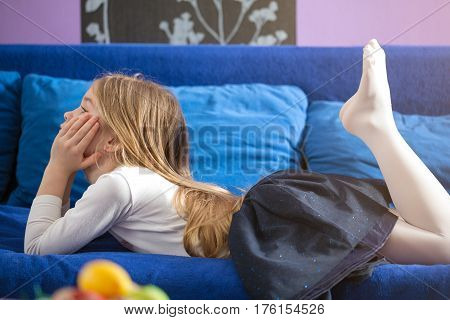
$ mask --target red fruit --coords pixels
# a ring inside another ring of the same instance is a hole
[[[75,300],[104,300],[104,297],[97,293],[90,291],[85,291],[77,290],[75,293]]]
[[[82,291],[74,287],[63,287],[54,292],[52,296],[51,295],[51,299],[56,300],[104,300],[104,297],[94,292],[84,291]]]

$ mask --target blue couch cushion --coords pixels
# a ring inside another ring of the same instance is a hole
[[[108,232],[93,241],[73,254],[67,255],[29,255],[23,253],[23,241],[28,213],[28,209],[0,204],[0,299],[34,299],[34,285],[41,287],[44,293],[51,294],[58,288],[76,285],[76,276],[81,267],[87,262],[94,259],[109,259],[121,265],[128,271],[134,282],[142,285],[147,284],[156,284],[166,291],[171,299],[248,299],[231,259],[201,258],[139,253],[131,252],[119,244]]]
[[[384,179],[375,158],[369,149],[362,140],[346,131],[337,115],[344,102],[334,101],[312,101],[308,108],[307,121],[304,133],[302,148],[308,169],[316,172],[342,174],[362,178],[371,178]],[[450,137],[449,133],[450,123],[450,115],[436,116],[414,115],[416,114],[405,115],[394,111],[394,118],[398,129],[405,140],[446,189],[450,193]]]
[[[17,146],[20,134],[20,101],[21,79],[20,74],[16,72],[12,72],[0,71],[0,145],[0,201],[2,201],[8,192],[8,189],[13,180],[17,150]]]
[[[30,74],[23,79],[21,111],[22,117],[22,132],[20,137],[17,158],[16,178],[18,185],[9,196],[7,204],[15,206],[30,207],[39,187],[45,168],[48,162],[53,141],[59,130],[59,125],[64,121],[63,114],[77,107],[81,101],[83,95],[90,88],[90,82],[60,78],[54,78]],[[71,199],[72,207],[76,200],[80,198],[89,184],[82,171],[76,174],[72,188]]]
[[[0,299],[34,299],[34,286],[40,286],[44,293],[50,294],[61,287],[75,285],[77,273],[84,264],[93,259],[109,259],[121,265],[127,270],[134,281],[139,284],[156,284],[166,291],[171,299],[249,299],[236,270],[232,259],[199,258],[130,252],[119,244],[108,232],[93,241],[75,253],[68,255],[28,255],[23,253],[23,240],[28,213],[28,209],[4,205],[0,205]],[[450,265],[407,265],[385,264],[374,268],[372,276],[360,283],[350,279],[344,279],[331,290],[333,299],[446,299],[450,294]]]
[[[306,118],[307,99],[302,90],[294,86],[255,84],[244,84],[240,85],[168,87],[180,101],[189,130],[191,158],[191,168],[194,178],[201,181],[217,183],[233,192],[238,193],[254,184],[259,178],[273,171],[293,166],[300,165],[298,148]],[[22,106],[23,130],[19,145],[17,173],[18,186],[10,195],[7,204],[16,206],[29,207],[33,201],[49,158],[51,146],[62,122],[64,112],[71,110],[78,106],[84,94],[91,85],[90,81],[66,79],[33,74],[24,77]],[[89,183],[81,170],[77,174],[72,188],[71,201],[72,206],[82,195]]]
[[[189,130],[191,150],[191,166],[194,178],[201,181],[215,183],[235,193],[240,193],[239,188],[248,189],[262,177],[274,171],[300,165],[299,145],[304,127],[306,118],[307,99],[303,91],[294,86],[273,86],[262,84],[250,84],[234,85],[230,84],[221,86],[190,86],[168,87],[179,100],[183,110]]]

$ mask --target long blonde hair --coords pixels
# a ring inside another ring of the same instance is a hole
[[[183,239],[183,243],[186,251],[190,256],[222,258],[229,258],[228,235],[233,213],[237,212],[242,204],[243,196],[237,196],[216,185],[194,181],[189,168],[189,154],[188,133],[184,117],[178,101],[171,92],[155,82],[136,76],[129,76],[119,73],[108,73],[95,79],[93,89],[99,103],[98,111],[104,122],[113,132],[117,138],[116,150],[113,155],[116,162],[121,165],[145,167],[157,173],[179,187],[172,202],[178,213],[186,222]]]

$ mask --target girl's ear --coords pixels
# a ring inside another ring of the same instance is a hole
[[[117,140],[116,137],[111,136],[109,137],[108,137],[104,147],[104,150],[107,152],[115,152],[118,148]]]

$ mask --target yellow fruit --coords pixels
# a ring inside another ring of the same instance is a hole
[[[119,265],[111,261],[103,259],[96,259],[85,264],[78,274],[77,281],[78,288],[83,291],[89,291],[97,293],[103,296],[107,299],[119,299],[123,296],[127,295],[138,287],[132,280],[126,270]]]

